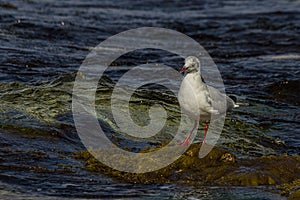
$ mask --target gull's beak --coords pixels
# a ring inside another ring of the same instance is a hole
[[[184,66],[183,66],[180,71],[180,73],[184,73],[182,72],[186,71],[187,68]]]

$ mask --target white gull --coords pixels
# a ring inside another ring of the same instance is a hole
[[[207,130],[208,130],[208,121],[211,117],[211,115],[219,115],[231,110],[235,107],[238,107],[234,100],[228,96],[222,93],[217,89],[208,85],[202,80],[200,68],[200,62],[198,58],[194,56],[190,56],[185,59],[185,63],[180,72],[181,73],[186,72],[186,75],[183,80],[178,94],[178,98],[180,105],[185,113],[195,120],[194,122],[194,126],[183,142],[179,143],[182,145],[190,145],[190,138],[192,133],[197,126],[199,121],[199,116],[201,121],[206,121],[206,125],[204,131],[203,143],[205,142]],[[226,101],[226,104],[223,103]]]

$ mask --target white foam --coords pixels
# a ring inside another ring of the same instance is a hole
[[[284,54],[280,55],[274,55],[262,56],[261,58],[269,60],[280,60],[293,59],[300,60],[300,55],[298,54]]]

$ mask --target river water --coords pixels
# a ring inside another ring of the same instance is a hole
[[[32,0],[12,1],[0,1],[0,138],[0,199],[7,199],[98,199],[102,198],[129,199],[283,199],[274,187],[240,187],[224,186],[196,187],[176,184],[133,184],[115,180],[111,176],[92,173],[83,169],[84,163],[71,157],[73,153],[84,149],[75,128],[72,116],[72,90],[76,73],[85,58],[95,46],[109,37],[130,29],[142,27],[160,27],[178,31],[194,39],[205,48],[216,64],[222,76],[227,93],[235,94],[244,105],[227,115],[223,131],[218,143],[219,147],[224,148],[241,157],[249,158],[263,155],[287,153],[298,154],[300,141],[299,109],[300,57],[300,0],[275,1],[271,0],[191,1],[109,1],[85,0],[39,1]],[[149,49],[128,53],[114,62],[105,72],[106,77],[101,82],[96,100],[99,105],[96,110],[100,122],[109,138],[117,137],[123,148],[142,149],[151,142],[130,140],[119,132],[111,118],[109,107],[111,89],[123,74],[134,66],[149,62],[166,64],[178,70],[183,66],[183,59],[167,52]],[[152,86],[145,87],[138,91],[132,105],[132,112],[137,121],[141,120],[140,110],[146,109],[141,102],[164,102],[168,108],[176,105],[174,98],[161,97],[158,89]],[[153,139],[150,144],[164,142],[174,135],[166,134]],[[160,73],[158,69],[150,69],[155,73]],[[176,115],[170,111],[171,117]]]

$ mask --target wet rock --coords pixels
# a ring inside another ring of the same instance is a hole
[[[18,9],[16,6],[8,3],[0,3],[0,8],[13,9]]]
[[[296,105],[300,105],[300,95],[299,90],[300,80],[291,80],[287,81],[283,81],[269,85],[266,89],[266,91],[272,94],[274,98],[274,100],[281,101],[288,103],[291,103]]]
[[[227,176],[226,176],[219,182],[228,185],[249,186],[269,185],[271,185],[275,184],[275,182],[272,177],[262,172],[257,172],[253,170],[249,169],[249,171],[240,172],[236,172],[232,173]]]
[[[296,191],[291,194],[288,198],[288,200],[299,200],[300,198],[300,189]]]
[[[74,154],[75,159],[76,158],[85,160],[86,165],[86,169],[96,172],[102,172],[100,173],[110,174],[119,179],[124,180],[128,182],[141,183],[167,183],[176,181],[185,182],[195,182],[205,184],[205,182],[219,178],[224,174],[228,173],[235,166],[231,166],[236,164],[232,162],[224,162],[224,157],[234,157],[233,155],[229,156],[229,152],[215,148],[203,159],[199,159],[198,155],[200,144],[194,144],[177,160],[173,163],[166,167],[156,171],[140,174],[126,173],[117,171],[107,167],[98,161],[86,151],[82,151]],[[225,153],[228,156],[224,156]]]
[[[281,155],[273,155],[263,156],[256,158],[239,158],[227,151],[214,147],[210,153],[205,157],[201,159],[198,157],[200,144],[192,144],[188,150],[177,160],[168,166],[159,170],[151,172],[139,174],[120,172],[104,165],[91,156],[87,151],[76,152],[73,157],[85,160],[85,168],[92,171],[107,174],[123,181],[137,183],[169,183],[176,182],[194,185],[226,185],[247,186],[270,185],[279,185],[293,183],[293,181],[300,180],[300,156],[296,155],[289,155],[285,154]],[[286,187],[282,186],[278,188],[284,192]],[[294,185],[298,185],[297,181]],[[283,192],[283,195],[288,194]],[[297,195],[298,193],[293,194]]]
[[[220,183],[228,184],[233,185],[249,185],[253,186],[262,185],[269,185],[287,183],[294,181],[298,177],[299,179],[300,173],[300,156],[291,156],[284,154],[286,155],[280,155],[276,156],[272,155],[259,157],[254,159],[241,159],[238,161],[240,165],[238,169],[227,175]]]
[[[230,162],[234,163],[235,161],[235,156],[233,156],[233,155],[229,153],[226,153],[222,155],[220,159],[221,161],[226,162]]]
[[[287,196],[289,196],[288,200],[289,199],[300,199],[300,179],[297,179],[292,182],[288,183],[284,183],[280,185],[277,186],[277,188],[281,190],[281,194]]]

